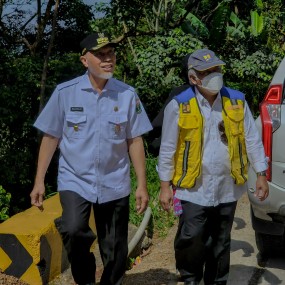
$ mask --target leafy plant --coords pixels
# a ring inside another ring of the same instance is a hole
[[[157,232],[160,236],[165,236],[169,228],[173,225],[176,218],[172,213],[168,213],[164,211],[160,205],[159,200],[160,183],[156,168],[157,162],[157,158],[147,153],[146,162],[146,169],[147,183],[150,201],[149,200],[149,205],[152,211],[152,222],[151,226],[153,226],[153,230]],[[135,204],[136,177],[133,167],[131,169],[131,179],[132,191],[130,197],[130,222],[135,225],[138,226],[141,222],[143,218],[143,215],[139,215],[136,213]]]
[[[251,11],[251,31],[253,35],[253,36],[258,37],[256,36],[260,35],[263,30],[264,25],[264,21],[263,16],[258,14],[257,11]]]
[[[0,184],[0,221],[3,221],[9,218],[9,210],[10,206],[11,194],[6,192]]]

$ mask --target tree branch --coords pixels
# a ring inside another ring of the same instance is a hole
[[[40,99],[39,112],[43,109],[44,105],[44,97],[46,85],[47,75],[48,64],[51,51],[53,47],[56,30],[56,21],[58,12],[58,8],[60,3],[60,0],[56,0],[53,16],[52,25],[51,37],[50,38],[49,44],[45,58],[43,68],[41,82]]]

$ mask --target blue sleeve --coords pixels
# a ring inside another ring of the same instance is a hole
[[[62,136],[63,130],[64,114],[60,101],[60,91],[56,88],[49,100],[44,108],[36,120],[34,124],[34,127],[45,133],[55,137],[57,138],[61,138]]]
[[[143,106],[137,94],[135,93],[134,92],[134,96],[132,96],[129,114],[127,132],[127,139],[134,138],[152,130],[152,126],[147,115]]]

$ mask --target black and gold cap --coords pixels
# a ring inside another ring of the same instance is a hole
[[[84,55],[86,52],[91,51],[95,51],[107,45],[116,46],[117,46],[117,43],[111,40],[109,35],[105,33],[93,33],[89,35],[80,42],[80,46],[82,50],[81,54]]]

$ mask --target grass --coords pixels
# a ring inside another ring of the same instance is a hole
[[[146,158],[146,167],[147,185],[150,199],[149,204],[151,208],[152,212],[152,220],[150,224],[150,231],[155,231],[158,235],[162,237],[166,235],[169,229],[174,223],[176,218],[172,212],[170,213],[165,212],[160,205],[159,201],[160,183],[157,171],[156,172],[157,159],[156,157],[152,157],[149,153]],[[138,226],[141,222],[143,218],[143,215],[139,215],[136,213],[135,204],[136,177],[133,167],[131,168],[131,181],[132,191],[130,197],[130,222],[135,225]]]

